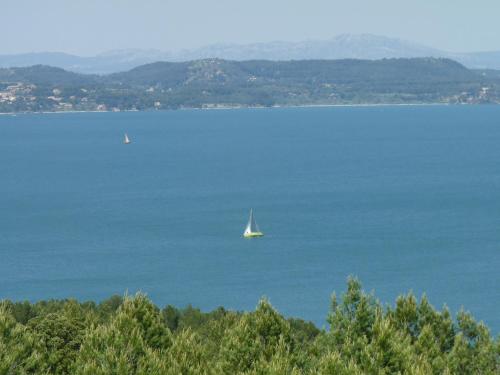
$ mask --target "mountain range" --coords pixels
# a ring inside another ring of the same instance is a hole
[[[134,49],[109,51],[95,56],[85,57],[57,52],[29,53],[10,55],[0,55],[0,67],[25,67],[39,64],[52,66],[75,72],[91,74],[107,74],[130,70],[138,66],[159,61],[178,62],[215,58],[237,61],[256,60],[286,61],[291,60],[324,60],[351,59],[374,60],[388,58],[402,58],[431,57],[452,59],[471,69],[500,69],[500,51],[461,53],[448,52],[400,39],[368,34],[343,34],[327,40],[309,40],[298,42],[274,42],[247,44],[242,45],[234,44],[215,44],[195,49],[169,52],[147,49]]]

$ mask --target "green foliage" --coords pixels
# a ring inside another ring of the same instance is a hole
[[[138,372],[145,361],[156,351],[162,351],[168,349],[172,343],[171,333],[162,321],[159,309],[150,302],[144,295],[139,294],[132,298],[126,298],[117,310],[116,314],[109,323],[90,328],[83,340],[81,349],[75,363],[74,370],[75,374],[106,374],[110,371],[119,374],[133,374]]]
[[[82,321],[76,316],[69,316],[65,314],[58,314],[53,313],[40,317],[35,318],[29,321],[28,326],[38,344],[38,349],[48,370],[52,374],[67,374],[80,348],[85,327]]]
[[[349,354],[360,361],[362,351],[367,345],[372,338],[374,326],[377,316],[381,314],[381,306],[372,295],[366,295],[361,288],[361,284],[357,279],[348,278],[348,290],[343,296],[340,304],[337,300],[336,294],[332,296],[331,311],[327,319],[330,326],[330,339],[335,347],[339,347],[343,349],[342,351]]]
[[[347,291],[338,299],[334,294],[327,320],[331,329],[319,331],[313,324],[297,319],[286,319],[274,309],[268,300],[262,299],[254,312],[235,312],[220,308],[207,313],[190,306],[182,309],[168,306],[161,311],[143,294],[123,298],[115,296],[98,304],[91,302],[79,303],[73,300],[43,301],[37,303],[4,301],[0,303],[0,375],[53,374],[97,375],[244,375],[313,375],[410,374],[417,375],[440,374],[457,375],[480,374],[491,375],[500,373],[500,339],[493,339],[485,324],[476,322],[470,314],[460,311],[455,322],[446,308],[438,312],[424,296],[419,302],[412,293],[398,297],[394,306],[384,308],[372,294],[365,293],[358,279],[348,278]]]
[[[30,331],[24,326],[16,322],[12,315],[5,306],[0,306],[0,375],[8,375],[32,373],[46,373],[47,367],[40,354],[40,346],[38,341]]]
[[[225,336],[221,346],[221,367],[225,373],[236,373],[239,371],[255,371],[258,364],[263,361],[268,362],[277,355],[278,350],[285,351],[289,354],[293,349],[293,342],[289,323],[274,309],[267,300],[261,300],[259,303],[255,312],[244,314],[238,323]]]

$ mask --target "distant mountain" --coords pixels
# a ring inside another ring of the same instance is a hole
[[[500,51],[493,51],[489,52],[465,53],[460,54],[456,53],[451,53],[447,54],[447,57],[455,60],[472,69],[491,69],[500,70]]]
[[[164,60],[169,56],[162,52],[154,50],[119,50],[117,51],[111,51],[91,57],[84,57],[62,53],[54,53],[50,52],[44,53],[32,53],[13,55],[0,55],[0,68],[23,67],[38,65],[44,65],[62,68],[74,72],[90,74],[104,74],[122,71],[126,71],[138,66],[152,62]]]
[[[470,68],[479,69],[500,69],[500,51],[472,53],[452,53],[428,47],[400,39],[364,34],[355,35],[343,34],[328,40],[310,40],[299,42],[280,42],[258,43],[242,45],[232,44],[216,44],[196,49],[171,52],[164,52],[157,50],[144,50],[138,49],[110,51],[93,57],[82,57],[61,53],[33,53],[17,55],[0,55],[0,67],[20,67],[40,64],[54,66],[75,72],[95,74],[104,74],[125,71],[141,65],[159,61],[179,62],[211,58],[217,58],[236,61],[255,60],[287,61],[292,60],[329,59],[355,59],[374,60],[388,58],[440,57],[453,59]]]
[[[281,42],[259,43],[244,45],[230,45],[218,44],[180,53],[175,57],[179,59],[222,58],[232,60],[271,60],[275,61],[284,60],[334,59],[366,59],[373,60],[385,58],[404,58],[440,56],[440,51],[413,43],[402,40],[366,34],[357,35],[343,34],[328,40],[312,40],[297,42]]]

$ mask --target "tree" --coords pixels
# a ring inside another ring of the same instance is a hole
[[[33,334],[35,339],[38,344],[40,353],[46,366],[51,374],[67,374],[74,361],[79,350],[82,341],[84,329],[84,322],[61,314],[52,313],[44,316],[35,318],[29,321],[28,328]]]
[[[152,351],[164,352],[172,345],[172,336],[167,327],[163,324],[159,310],[142,294],[138,294],[134,297],[127,297],[117,311],[116,315],[109,324],[101,325],[88,331],[83,341],[81,349],[75,363],[74,372],[81,375],[118,374],[129,375],[136,374],[145,356],[150,355]]]
[[[263,299],[259,303],[255,312],[244,314],[240,321],[231,329],[227,332],[221,347],[221,367],[224,373],[234,373],[247,371],[255,369],[255,365],[260,361],[269,361],[277,352],[279,345],[290,354],[293,350],[293,343],[290,331],[290,325],[270,304],[267,300]]]
[[[38,342],[34,335],[29,332],[24,326],[16,322],[11,313],[7,310],[5,306],[0,305],[0,375],[42,374],[48,370],[43,358],[40,354],[38,346]]]

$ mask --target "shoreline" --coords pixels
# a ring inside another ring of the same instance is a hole
[[[485,106],[483,105],[491,106],[496,104],[479,104],[459,103],[455,104],[447,103],[363,103],[361,104],[314,104],[292,105],[255,106],[229,106],[225,107],[187,108],[170,109],[150,110],[125,110],[115,111],[111,110],[107,111],[92,110],[84,111],[52,111],[30,112],[0,112],[0,115],[8,116],[29,115],[52,114],[64,114],[87,113],[111,113],[134,112],[158,112],[196,110],[229,110],[252,109],[268,109],[299,108],[347,107],[399,107],[422,106]]]

